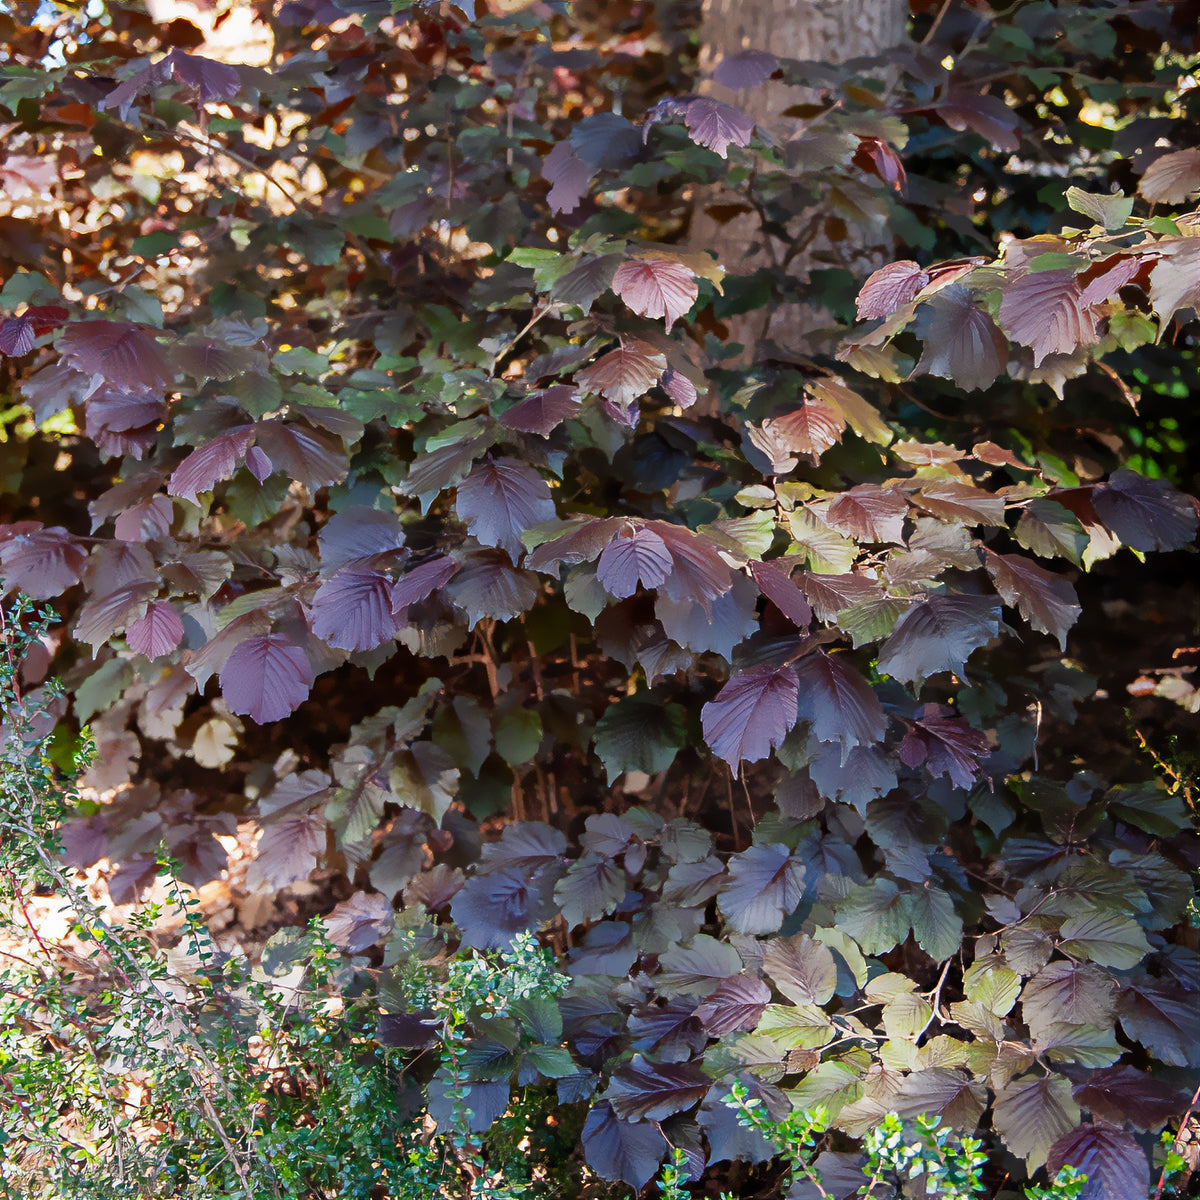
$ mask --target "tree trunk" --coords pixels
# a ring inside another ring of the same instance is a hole
[[[904,41],[909,8],[907,0],[704,0],[701,65],[707,75],[722,58],[747,50],[765,50],[782,57],[834,63],[876,55]],[[729,272],[746,273],[785,261],[787,248],[764,237],[755,212],[719,222],[706,209],[735,197],[710,190],[698,199],[691,226],[692,245],[714,251]],[[765,337],[793,352],[806,354],[822,348],[817,331],[830,322],[818,303],[776,305],[764,323],[763,313],[730,320],[730,340],[745,344],[752,359],[754,344]],[[787,262],[787,273],[803,283],[814,265],[852,265],[857,273],[882,264],[889,249],[865,230],[856,230],[836,244],[819,236]],[[769,80],[765,85],[734,94],[714,84],[706,90],[734,104],[775,135],[785,138],[797,130],[798,121],[780,116],[790,106],[816,100],[816,92]]]

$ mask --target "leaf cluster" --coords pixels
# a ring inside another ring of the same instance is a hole
[[[1113,578],[1132,590],[1160,553],[1187,565],[1197,530],[1189,417],[1175,402],[1196,362],[1197,252],[1194,37],[1173,6],[943,6],[879,64],[801,64],[760,49],[717,66],[728,100],[690,90],[688,33],[647,7],[636,54],[601,17],[511,6],[472,15],[452,5],[327,6],[292,0],[259,25],[263,52],[216,55],[188,20],[161,27],[122,3],[53,21],[17,6],[0,75],[11,209],[0,215],[4,437],[0,444],[0,570],[6,588],[57,605],[6,668],[36,702],[62,762],[89,729],[97,747],[72,807],[21,818],[23,838],[57,837],[57,872],[102,868],[118,907],[146,895],[168,850],[181,887],[225,887],[228,925],[321,913],[321,938],[270,943],[265,960],[321,978],[302,1020],[268,965],[227,988],[220,1011],[263,1013],[304,1103],[268,1097],[270,1071],[242,1063],[228,1081],[240,1112],[284,1114],[253,1134],[278,1188],[366,1189],[367,1164],[386,1161],[388,1181],[436,1179],[434,1137],[476,1193],[539,1181],[574,1154],[584,1190],[669,1180],[770,1179],[777,1148],[724,1103],[742,1088],[777,1119],[822,1108],[819,1153],[855,1158],[889,1112],[985,1138],[990,1182],[1078,1165],[1098,1197],[1146,1193],[1155,1134],[1184,1115],[1198,1061],[1194,811],[1129,748],[1095,746],[1100,663],[1083,631]],[[747,275],[686,239],[695,207],[753,221],[774,265]],[[197,1161],[169,1165],[180,1188],[239,1162],[193,1106]],[[817,95],[773,129],[747,116],[749,90],[788,82]],[[797,345],[779,315],[819,299],[826,324]],[[324,1175],[286,1175],[308,1129]],[[216,1060],[233,1063],[250,1026],[235,1023]],[[187,1072],[162,1092],[172,1112],[196,1084]],[[385,1101],[400,1078],[416,1090],[407,1109]]]

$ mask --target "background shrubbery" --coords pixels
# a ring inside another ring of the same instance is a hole
[[[1197,32],[1188,4],[913,4],[910,40],[872,61],[804,63],[756,49],[700,71],[700,14],[678,5],[497,9],[296,0],[231,11],[248,31],[236,46],[117,3],[57,14],[21,5],[0,20],[5,199],[0,214],[0,572],[12,594],[5,618],[4,864],[14,927],[6,934],[0,1075],[7,1188],[20,1196],[602,1196],[658,1182],[664,1195],[845,1195],[868,1179],[897,1188],[914,1159],[964,1194],[1044,1187],[1109,1200],[1187,1188],[1200,1039],[1200,937],[1196,928],[1194,458],[1200,258]],[[754,96],[787,83],[807,89],[768,118]]]

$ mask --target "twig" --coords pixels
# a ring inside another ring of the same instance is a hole
[[[953,960],[953,955],[946,960],[931,997],[931,1015],[925,1024],[917,1034],[913,1044],[918,1043],[933,1023],[941,1020],[939,1009],[942,990],[947,977],[950,966]]]
[[[1196,1089],[1182,1118],[1174,1143],[1173,1148],[1179,1153],[1191,1117],[1200,1102],[1200,1084]],[[1167,1173],[1165,1164],[1158,1181],[1153,1200],[1160,1200],[1166,1183]]]

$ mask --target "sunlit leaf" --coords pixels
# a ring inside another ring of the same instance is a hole
[[[1200,191],[1200,146],[1166,153],[1156,158],[1145,170],[1138,185],[1138,194],[1151,203],[1181,204]]]
[[[698,97],[689,102],[685,117],[685,122],[689,135],[696,144],[714,150],[721,158],[726,158],[729,145],[748,146],[755,127],[753,119],[731,105],[706,97]]]
[[[918,308],[917,332],[923,343],[922,355],[913,373],[917,375],[928,373],[950,379],[966,390],[977,390],[990,386],[1005,368],[1008,355],[1007,343],[1002,333],[988,314],[976,305],[968,288],[955,282],[941,291]]]
[[[164,601],[155,601],[148,605],[144,616],[126,627],[126,639],[131,649],[143,654],[148,658],[155,659],[176,649],[184,636],[184,625],[174,606]]]
[[[578,372],[576,379],[581,387],[600,394],[620,405],[630,405],[659,381],[667,365],[666,357],[642,341],[630,340],[605,354],[590,366]]]
[[[689,311],[698,294],[698,286],[691,270],[681,262],[663,258],[636,258],[627,260],[617,268],[611,285],[613,290],[633,312],[652,319],[665,318],[668,332],[673,323]]]
[[[285,718],[307,699],[314,677],[312,665],[301,647],[281,633],[248,637],[234,648],[220,670],[219,679],[222,692],[231,710],[240,715],[248,715],[259,724]]]
[[[1077,347],[1093,345],[1097,336],[1095,315],[1082,304],[1080,286],[1071,270],[1030,271],[1005,285],[999,312],[1000,325],[1014,340],[1033,349],[1035,367],[1051,354],[1071,354]]]
[[[987,550],[986,561],[988,572],[1005,603],[1017,607],[1031,626],[1056,638],[1061,649],[1065,650],[1067,633],[1082,611],[1073,588],[1068,581],[1045,570],[1027,559],[1017,555],[1000,555]]]
[[[899,260],[880,268],[871,274],[861,288],[856,301],[857,315],[860,320],[872,320],[888,316],[908,303],[929,283],[929,275],[919,264],[910,260]]]

